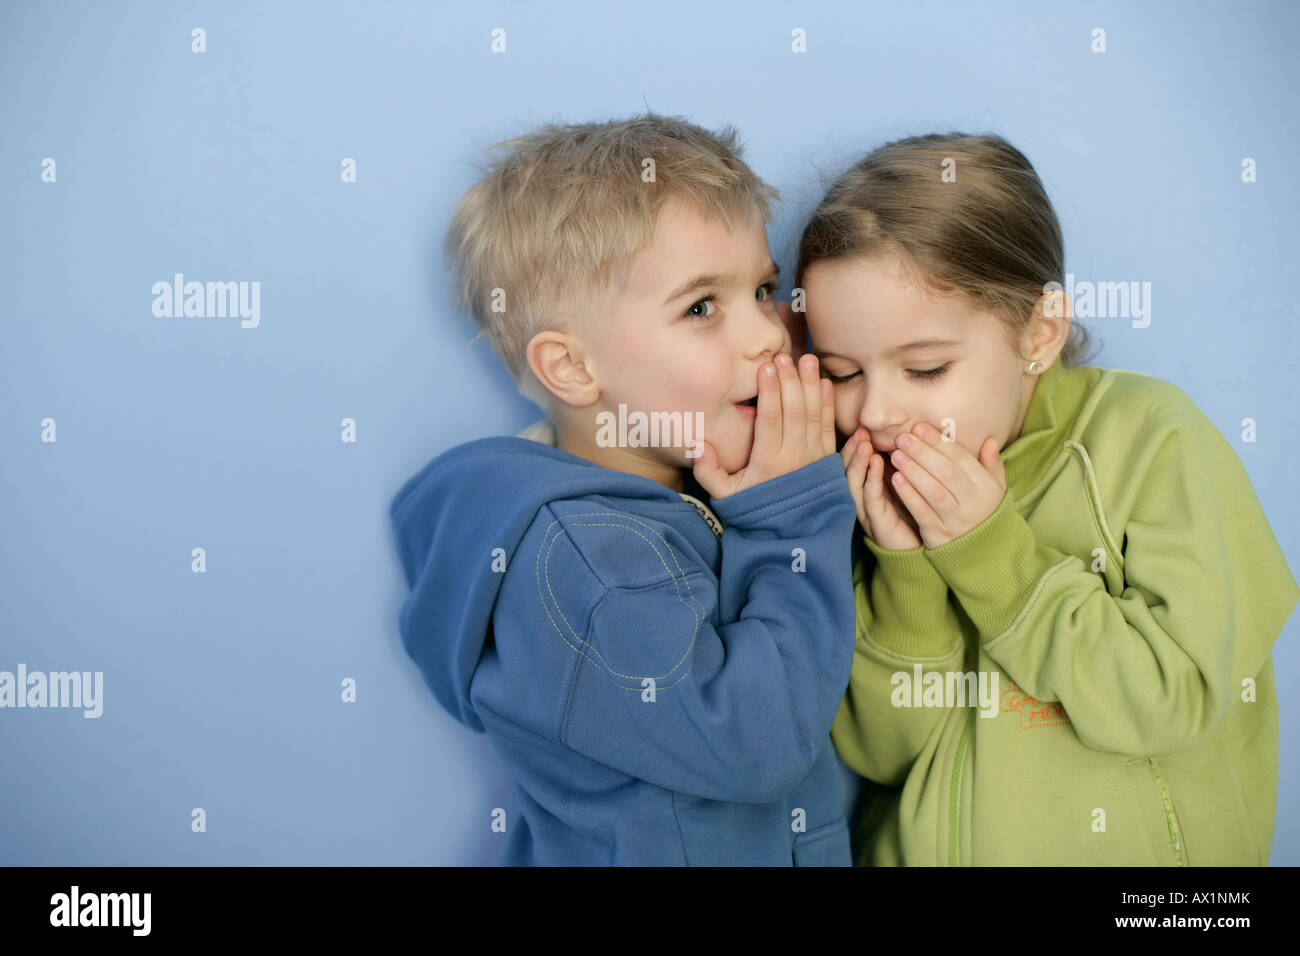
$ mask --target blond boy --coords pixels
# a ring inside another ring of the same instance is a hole
[[[553,424],[552,442],[492,437],[453,448],[422,469],[397,494],[390,508],[410,592],[400,614],[403,640],[438,699],[456,718],[491,738],[518,784],[519,812],[505,822],[506,862],[515,864],[766,865],[849,864],[838,769],[827,738],[849,676],[855,642],[850,550],[855,511],[835,446],[830,391],[811,355],[796,364],[773,298],[777,272],[764,233],[775,193],[741,161],[730,129],[715,135],[683,120],[651,115],[622,122],[548,126],[500,145],[506,153],[460,200],[447,240],[464,301],[525,394],[539,404]]]

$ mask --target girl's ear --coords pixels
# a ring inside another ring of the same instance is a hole
[[[1062,289],[1049,289],[1043,293],[1036,305],[1035,314],[1047,317],[1073,319],[1073,305],[1071,297]]]
[[[1073,311],[1071,298],[1062,290],[1051,290],[1043,294],[1039,299],[1030,320],[1022,336],[1022,356],[1027,361],[1036,360],[1046,367],[1056,359],[1068,339]]]

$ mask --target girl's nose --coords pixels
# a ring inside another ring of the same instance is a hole
[[[894,434],[902,429],[902,425],[906,420],[906,414],[881,387],[868,385],[859,416],[859,422],[871,432],[874,440],[877,435]]]

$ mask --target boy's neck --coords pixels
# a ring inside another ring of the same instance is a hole
[[[603,447],[595,441],[596,430],[594,423],[576,422],[569,417],[553,411],[551,416],[556,428],[556,445],[559,449],[592,462],[602,467],[647,478],[678,492],[684,491],[684,469],[652,458],[647,453],[654,449],[627,447]]]

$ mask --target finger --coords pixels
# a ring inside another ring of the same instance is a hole
[[[867,477],[864,485],[863,506],[866,519],[864,526],[875,533],[886,524],[888,516],[888,505],[884,498],[884,485],[883,478],[884,466],[882,456],[867,449],[864,453],[869,459]]]
[[[801,382],[793,360],[788,355],[778,355],[776,361],[780,386],[780,396],[782,408],[781,445],[803,442],[806,413]]]
[[[808,447],[820,449],[823,429],[822,420],[822,410],[823,404],[818,359],[810,353],[798,359],[799,374],[802,385],[806,416],[806,429],[805,438]]]
[[[782,433],[782,403],[776,367],[770,363],[760,368],[758,378],[757,412],[755,422],[755,436],[751,459],[761,450],[780,448]]]
[[[868,441],[869,436],[865,429],[860,426],[848,438],[841,452],[841,456],[844,468],[847,472],[852,457],[858,447],[862,444]]]
[[[920,543],[920,531],[916,519],[900,498],[896,485],[892,479],[887,484],[882,478],[880,483],[882,488],[881,495],[883,500],[881,506],[882,512],[910,530]],[[882,456],[882,473],[884,469]]]
[[[913,434],[925,448],[917,447],[908,449],[921,464],[960,498],[959,490],[965,482],[975,482],[981,478],[979,461],[966,448],[954,441],[946,441],[938,430],[924,422],[918,422],[911,430]],[[929,454],[925,449],[929,449],[934,454]]]
[[[894,540],[890,547],[916,547],[920,542],[919,531],[911,515],[899,499],[894,489],[888,486],[885,479],[886,468],[884,458],[878,454],[873,454],[867,481],[868,494],[871,500],[865,507],[872,532],[878,542],[887,536]],[[904,545],[902,536],[904,529],[914,544]]]
[[[957,505],[957,499],[949,489],[909,454],[915,448],[925,448],[924,443],[913,442],[908,444],[908,452],[898,449],[891,454],[891,462],[900,474],[904,475],[909,485],[923,497],[930,509],[937,515],[946,517],[952,515]],[[938,454],[929,449],[934,454]]]
[[[981,447],[980,461],[1001,487],[1005,490],[1007,486],[1006,482],[1005,467],[1001,457],[997,441],[993,436],[989,436]]]
[[[953,458],[957,455],[964,456],[972,467],[979,469],[978,462],[962,447],[958,452],[949,449],[960,448],[953,443],[943,442],[934,429],[918,424],[913,430],[921,430],[926,437],[910,433],[900,434],[897,444],[903,458],[908,458],[921,468],[956,501],[969,497],[973,481],[965,467]],[[919,476],[909,476],[920,491],[928,496],[929,485]],[[931,503],[938,506],[938,499],[931,497]]]
[[[699,452],[693,463],[693,475],[702,488],[714,499],[725,497],[731,485],[730,476],[720,465],[714,448],[708,442],[696,439],[691,447]]]
[[[869,460],[868,480],[866,484],[864,497],[869,516],[874,518],[884,513],[884,500],[885,490],[883,481],[884,461],[882,455],[868,450]]]
[[[834,452],[836,443],[834,401],[833,386],[829,379],[819,379],[821,392],[823,432],[822,445],[825,454],[830,454]]]
[[[867,483],[869,462],[867,452],[869,446],[860,442],[855,448],[847,463],[846,470],[846,478],[855,506],[859,522],[865,530],[870,529],[865,503],[865,484]]]
[[[894,492],[915,520],[919,531],[920,527],[934,527],[942,525],[942,521],[925,499],[915,488],[904,473],[898,470],[893,479]]]

